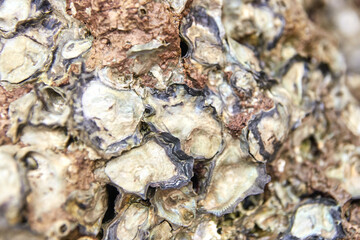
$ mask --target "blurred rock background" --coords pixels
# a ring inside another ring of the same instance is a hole
[[[348,73],[360,73],[360,0],[304,0],[304,4],[308,13],[310,19],[330,33],[337,39],[346,60]]]

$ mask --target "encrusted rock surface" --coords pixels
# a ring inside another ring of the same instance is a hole
[[[359,45],[351,38],[360,32],[359,1],[287,0],[20,0],[5,0],[0,3],[0,239],[104,239],[175,239],[360,239],[360,121],[360,77],[354,68],[358,59],[348,50]],[[339,40],[338,34],[343,34],[349,45]],[[350,19],[349,26],[343,27],[345,19]]]

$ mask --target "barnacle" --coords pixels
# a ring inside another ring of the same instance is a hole
[[[336,6],[332,1],[251,0],[2,0],[0,7],[0,239],[195,239],[338,239],[343,238],[356,239],[360,237],[359,198],[360,115],[359,76],[350,60],[349,46],[359,46],[352,39],[355,35],[343,26],[338,31],[345,35],[349,45],[339,47],[329,13],[335,14],[334,8],[345,9],[358,27],[359,4],[355,1],[340,1]]]

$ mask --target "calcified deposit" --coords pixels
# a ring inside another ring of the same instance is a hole
[[[289,0],[248,1],[232,0],[4,0],[0,2],[0,112],[0,239],[107,239],[156,239],[196,240],[207,239],[355,239],[360,237],[360,132],[359,77],[347,74],[345,61],[334,38],[309,18],[308,12],[311,1]]]

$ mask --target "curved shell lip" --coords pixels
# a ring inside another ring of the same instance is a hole
[[[341,239],[345,237],[345,233],[342,227],[341,222],[341,212],[340,206],[337,205],[335,200],[330,198],[320,198],[316,199],[308,199],[299,203],[296,209],[291,217],[289,226],[285,233],[280,239],[283,240],[296,240],[300,239],[291,235],[291,230],[293,226],[295,218],[295,216],[299,208],[306,205],[313,204],[322,204],[326,206],[332,206],[337,208],[336,210],[332,209],[330,212],[331,217],[333,218],[334,222],[340,222],[340,224],[335,224],[336,235],[332,239],[332,240]],[[310,235],[312,236],[308,236],[304,239],[312,239],[312,237],[318,237],[318,235]]]
[[[175,166],[177,170],[177,176],[172,177],[169,181],[165,181],[153,183],[149,183],[146,187],[144,196],[140,196],[144,199],[147,194],[148,187],[159,187],[162,189],[167,189],[176,188],[178,189],[188,184],[193,176],[193,169],[194,159],[184,153],[181,149],[179,140],[168,133],[159,133],[155,138],[155,142],[165,149],[166,154],[167,154],[171,161]],[[184,176],[180,178],[179,176]]]
[[[196,159],[196,161],[207,162],[211,162],[214,158],[216,156],[222,152],[224,147],[224,141],[222,138],[220,145],[220,147],[213,157],[209,158],[207,158],[203,156],[190,156],[185,153],[181,148],[181,144],[180,140],[169,133],[167,132],[162,132],[158,131],[156,127],[151,123],[147,123],[149,126],[152,132],[156,132],[157,134],[161,136],[162,139],[166,142],[173,144],[174,148],[173,154],[177,156],[180,159],[192,159],[193,163]]]
[[[187,103],[187,97],[191,97],[194,101],[194,105],[197,110],[207,111],[213,120],[217,121],[222,133],[224,127],[218,120],[216,109],[212,106],[206,104],[205,94],[201,91],[196,90],[191,88],[186,85],[180,84],[173,84],[164,92],[156,92],[153,96],[161,100],[169,102],[171,98],[177,98],[178,90],[184,90],[185,96],[181,102],[173,105],[163,105],[163,108],[169,107],[173,107],[180,104]],[[170,133],[163,130],[158,130],[156,122],[147,121],[146,117],[150,117],[156,114],[152,106],[146,105],[145,109],[148,109],[148,113],[145,112],[143,121],[148,125],[152,132],[156,133],[164,139],[168,139],[168,142],[174,143],[179,141],[178,146],[173,145],[178,151],[183,152],[187,151],[185,149],[181,149],[181,141]],[[191,155],[192,158],[197,161],[210,161],[218,154],[223,150],[224,140],[221,135],[221,141],[218,149],[212,157],[208,157],[200,155]],[[193,131],[203,129],[198,127],[206,125],[200,125],[193,129]]]
[[[275,114],[279,114],[279,112],[277,109],[277,103],[273,108],[267,111],[265,111],[261,110],[258,114],[253,115],[251,119],[248,124],[248,127],[247,138],[250,131],[251,131],[259,146],[259,152],[261,156],[265,159],[265,162],[270,162],[274,160],[282,144],[282,142],[276,141],[274,143],[274,152],[271,154],[268,152],[266,150],[257,126],[264,117],[270,117],[274,115]],[[260,160],[256,159],[249,151],[250,156],[256,161]]]
[[[152,122],[147,122],[152,132],[154,132],[160,136],[162,137],[160,138],[166,142],[173,144],[174,148],[173,154],[174,154],[180,159],[192,159],[193,163],[195,159],[197,161],[207,162],[211,162],[215,156],[216,156],[222,152],[224,148],[224,139],[221,140],[220,147],[213,157],[209,158],[205,158],[204,156],[190,156],[185,153],[181,148],[181,144],[180,140],[169,133],[167,132],[162,132],[157,129]]]
[[[14,87],[14,86],[18,87],[28,83],[35,82],[37,78],[41,75],[43,71],[40,69],[38,69],[30,76],[24,79],[17,83],[13,83],[6,79],[0,79],[0,84],[2,85]]]
[[[257,195],[263,193],[265,185],[270,182],[271,178],[270,175],[267,175],[266,170],[266,165],[259,162],[259,166],[257,166],[258,177],[256,179],[254,183],[249,189],[244,192],[243,197],[238,198],[236,201],[228,206],[223,210],[217,211],[207,210],[203,208],[200,208],[200,211],[206,213],[210,213],[218,217],[232,212],[236,209],[237,205],[241,202],[247,197],[251,195]]]
[[[153,205],[155,210],[160,218],[164,219],[164,221],[168,222],[171,226],[180,227],[188,227],[193,223],[196,218],[196,201],[195,196],[197,195],[193,192],[192,188],[192,184],[190,182],[190,184],[186,186],[190,186],[190,191],[185,194],[181,189],[181,188],[174,189],[176,192],[176,190],[181,192],[188,197],[188,200],[193,202],[194,204],[194,208],[192,213],[194,214],[193,219],[189,220],[187,221],[189,222],[183,222],[184,220],[179,218],[181,217],[178,214],[179,219],[174,219],[174,217],[170,217],[171,213],[167,213],[162,204],[158,204],[155,202],[158,202],[160,197],[158,197],[158,191],[157,189],[154,195],[150,200],[151,204]],[[182,207],[182,208],[177,207],[177,208],[182,209],[189,209],[183,206]]]
[[[187,177],[188,181],[187,182],[177,183],[180,185],[175,185],[167,188],[179,188],[186,185],[186,184],[190,182],[190,181],[193,176],[193,169],[194,159],[181,150],[180,140],[168,133],[159,133],[155,139],[156,142],[165,149],[166,152],[172,162],[176,167],[177,169],[181,169],[180,173]]]
[[[35,12],[31,13],[27,18],[19,21],[14,25],[13,29],[12,29],[8,31],[0,29],[0,33],[1,37],[8,38],[10,38],[16,35],[19,30],[20,27],[23,27],[24,24],[32,22],[42,18],[42,17],[50,12],[51,12],[51,8],[50,4],[46,1],[42,0],[38,1],[31,1],[30,5],[30,9],[31,8],[35,10]]]
[[[215,35],[215,36],[217,40],[218,44],[224,52],[224,45],[223,47],[222,41],[220,37],[220,32],[219,28],[217,24],[213,18],[207,14],[205,8],[204,8],[200,6],[196,6],[192,8],[191,7],[190,13],[184,18],[183,22],[180,27],[180,34],[181,38],[185,41],[189,49],[185,57],[190,57],[197,62],[203,65],[208,66],[213,66],[218,64],[211,64],[207,63],[195,58],[193,54],[195,46],[194,45],[187,35],[187,31],[193,24],[195,22],[205,27],[209,28],[210,32]]]
[[[303,77],[306,77],[306,73],[307,75],[310,71],[308,64],[308,59],[298,54],[297,54],[292,57],[283,65],[279,71],[279,77],[282,77],[286,75],[287,73],[295,63],[304,63],[305,72],[305,76]]]
[[[112,220],[106,223],[105,224],[103,228],[104,230],[104,234],[102,240],[106,240],[113,239],[112,237],[117,235],[116,233],[116,229],[118,226],[120,222],[123,217],[123,214],[129,209],[132,204],[136,204],[140,205],[145,208],[148,207],[139,202],[135,202],[133,203],[128,205],[122,212],[117,214]],[[148,214],[149,216],[149,211]]]
[[[165,181],[151,182],[147,183],[144,187],[143,193],[139,192],[128,191],[120,186],[114,185],[124,193],[133,194],[139,196],[143,199],[147,200],[149,187],[165,189],[180,188],[188,184],[193,176],[193,169],[194,159],[183,152],[180,148],[180,142],[178,139],[167,133],[160,133],[155,136],[145,136],[142,145],[149,141],[153,140],[162,147],[165,151],[170,160],[175,166],[177,173],[176,175]]]
[[[141,144],[143,137],[140,131],[141,120],[138,122],[135,129],[133,133],[129,135],[124,138],[114,142],[110,144],[104,149],[98,147],[102,140],[96,136],[90,139],[90,135],[96,131],[101,130],[92,119],[87,119],[84,115],[82,108],[81,98],[89,85],[93,82],[97,82],[104,86],[108,88],[120,92],[127,91],[131,91],[133,90],[123,89],[120,90],[108,85],[99,80],[94,71],[90,72],[87,72],[84,65],[82,65],[82,73],[78,77],[79,81],[71,86],[67,89],[73,91],[71,98],[73,99],[74,103],[72,107],[73,113],[75,117],[77,115],[81,117],[81,121],[77,120],[73,117],[73,122],[70,127],[75,130],[80,130],[80,137],[84,142],[101,156],[106,159],[118,156],[123,152]],[[86,131],[86,125],[88,125],[90,129]]]

